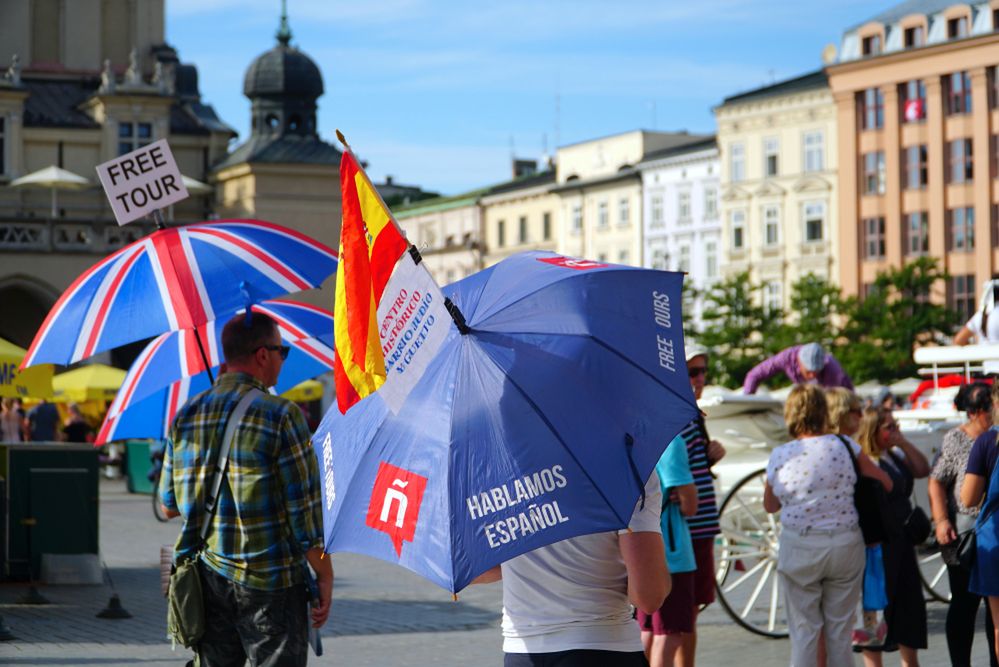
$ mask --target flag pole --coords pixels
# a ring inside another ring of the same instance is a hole
[[[396,220],[393,213],[369,178],[353,150],[340,130],[336,129],[336,135],[338,139],[360,168],[359,171],[370,190],[374,193],[382,207],[388,214],[390,220],[409,245],[408,250],[417,265],[421,264],[422,258],[417,247],[409,241],[408,237]],[[460,333],[464,335],[470,332],[464,316],[456,305],[449,298],[445,298],[445,305]]]

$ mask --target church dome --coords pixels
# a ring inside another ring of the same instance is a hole
[[[324,91],[322,76],[318,67],[310,57],[284,42],[257,57],[251,64],[245,74],[243,92],[249,98],[264,96],[298,97],[315,99],[322,95]]]

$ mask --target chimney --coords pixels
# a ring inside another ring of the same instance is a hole
[[[512,163],[513,177],[514,179],[531,175],[537,173],[537,160],[514,158]]]

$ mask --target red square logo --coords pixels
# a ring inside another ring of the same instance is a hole
[[[415,534],[422,498],[428,478],[382,461],[376,476],[366,517],[366,525],[376,530],[386,533],[391,539],[397,555],[401,557],[402,541],[412,542]]]
[[[538,258],[539,261],[557,266],[579,270],[586,270],[607,267],[607,264],[584,259],[561,256],[546,258]]]

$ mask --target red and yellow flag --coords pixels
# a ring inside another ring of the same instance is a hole
[[[338,407],[342,414],[364,397],[379,389],[386,380],[385,357],[380,343],[377,311],[386,286],[399,260],[407,250],[408,243],[365,173],[349,150],[343,153],[340,169],[342,200],[342,225],[335,293],[335,356],[334,373]]]

